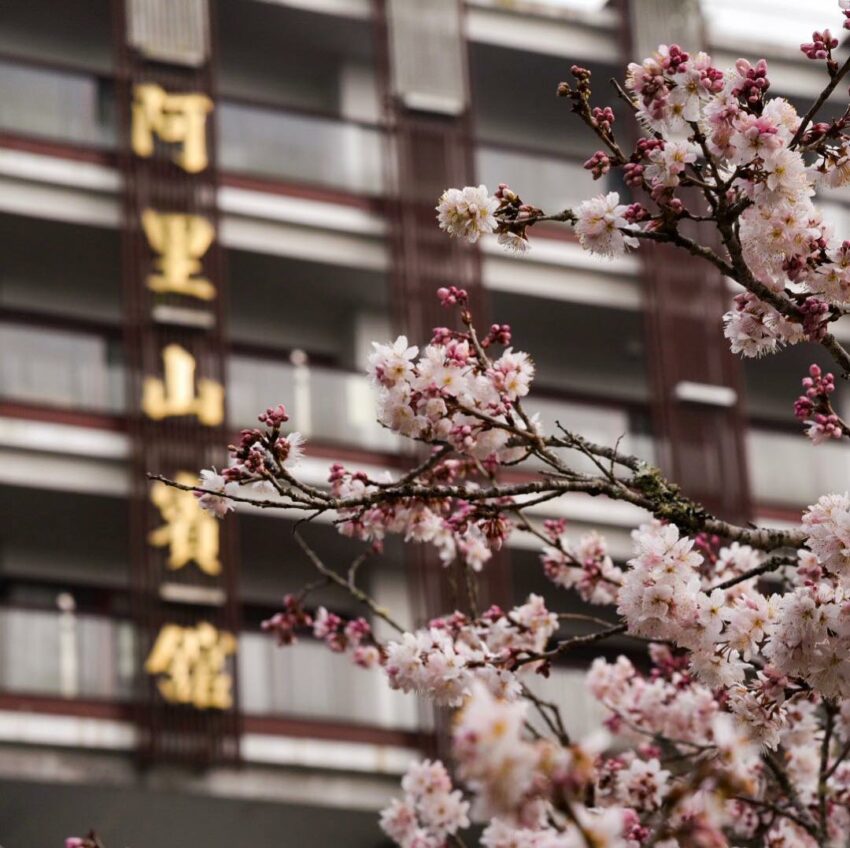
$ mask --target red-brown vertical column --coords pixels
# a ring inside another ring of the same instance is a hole
[[[651,378],[654,426],[661,468],[680,484],[685,493],[703,503],[711,511],[724,519],[744,522],[751,517],[746,454],[746,423],[742,403],[743,376],[740,361],[731,354],[723,335],[721,317],[732,302],[725,279],[716,268],[671,246],[642,244],[639,251],[645,294],[648,360]],[[622,3],[624,62],[639,61],[650,54],[662,43],[677,43],[692,52],[703,47],[704,27],[697,0],[626,0]],[[703,243],[716,248],[716,235],[710,224],[698,224],[690,234]],[[685,199],[698,204],[699,200],[695,195]]]
[[[739,362],[731,354],[722,332],[721,316],[729,305],[730,295],[721,273],[695,259],[684,258],[679,250],[662,244],[641,248],[646,299],[647,344],[653,403],[653,419],[661,466],[681,486],[684,492],[726,520],[747,521],[750,517],[745,440],[745,420],[740,399],[741,370]]]
[[[199,469],[226,464],[226,416],[225,281],[218,232],[213,32],[208,0],[113,0],[117,66],[117,99],[120,121],[119,165],[123,183],[122,265],[128,385],[128,411],[133,452],[131,472],[133,607],[137,626],[140,694],[137,715],[140,757],[145,761],[178,760],[203,765],[237,759],[240,732],[233,637],[239,632],[235,521],[211,523],[192,496],[147,480],[148,472],[195,482]]]

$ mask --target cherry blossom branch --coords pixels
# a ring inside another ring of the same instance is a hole
[[[790,566],[796,564],[796,559],[790,556],[777,555],[769,558],[761,565],[722,582],[713,587],[713,589],[728,589],[740,584],[760,575],[772,572],[783,566]]]
[[[533,704],[541,718],[555,738],[564,746],[570,745],[570,738],[564,725],[559,707],[554,703],[539,697],[525,685],[522,685],[522,696]]]
[[[828,769],[830,748],[834,728],[835,710],[828,700],[823,705],[825,720],[823,736],[821,744],[819,769],[818,774],[817,801],[818,813],[818,837],[821,844],[826,844],[828,823],[827,812],[827,789],[826,774]]]
[[[766,752],[762,754],[762,759],[768,767],[780,788],[797,812],[801,820],[809,822],[805,829],[817,840],[819,833],[817,825],[812,819],[791,782],[786,772],[778,762],[773,754]]]
[[[624,89],[620,83],[615,77],[610,77],[609,82],[614,89],[618,98],[624,101],[634,114],[638,112],[638,106],[635,102]]]
[[[299,510],[312,513],[321,512],[333,508],[330,504],[320,506],[311,502],[288,501],[284,502],[255,497],[239,495],[228,493],[226,497],[227,501],[244,504],[263,509],[274,509]],[[184,484],[172,479],[165,475],[147,472],[145,478],[153,482],[161,482],[175,489],[193,493],[199,496],[208,496],[222,498],[221,491],[207,488],[201,485],[194,485]],[[284,490],[286,496],[290,498],[296,496],[288,490]]]
[[[834,622],[843,610],[850,536],[850,496],[828,495],[805,511],[799,527],[786,530],[737,525],[716,517],[651,465],[613,446],[595,444],[560,424],[548,435],[523,407],[535,372],[530,356],[513,348],[510,326],[496,323],[479,336],[465,290],[447,286],[437,292],[443,306],[459,308],[462,330],[438,327],[422,352],[402,336],[371,354],[368,371],[378,391],[378,423],[431,451],[392,481],[333,465],[326,488],[301,482],[295,472],[302,439],[281,429],[288,417],[282,405],[259,416],[266,429],[242,431],[230,467],[190,487],[204,508],[221,517],[237,503],[302,511],[295,537],[325,582],[343,589],[401,634],[396,641],[370,643],[365,618],[346,623],[321,607],[313,633],[364,666],[381,665],[392,688],[427,695],[438,705],[463,706],[452,731],[459,776],[490,820],[485,845],[530,844],[568,837],[564,844],[654,846],[670,835],[684,844],[750,844],[809,836],[822,846],[841,820],[833,817],[844,779],[831,781],[850,744],[831,762],[838,700],[849,691],[844,658],[850,640]],[[672,44],[629,70],[625,86],[613,86],[645,131],[629,151],[615,139],[613,108],[591,106],[590,71],[573,66],[574,84],[559,89],[602,145],[583,166],[597,179],[619,167],[627,187],[646,193],[646,203],[622,204],[613,191],[552,215],[524,202],[504,183],[492,196],[484,186],[447,189],[436,208],[441,229],[472,243],[489,232],[518,253],[528,249],[528,228],[545,221],[569,223],[586,251],[613,258],[646,242],[672,244],[745,288],[722,319],[733,352],[756,357],[805,339],[820,343],[850,376],[850,355],[828,330],[850,300],[850,243],[836,248],[810,199],[815,189],[813,174],[834,186],[850,182],[850,111],[830,124],[809,125],[850,65],[839,68],[831,53],[837,42],[826,30],[802,48],[811,59],[826,59],[831,82],[802,121],[788,102],[768,97],[767,64],[741,61],[728,73]],[[299,534],[302,524],[325,513],[340,532],[378,548],[389,533],[432,546],[438,554],[455,595],[468,594],[469,604],[408,633],[355,582],[365,554],[353,560],[346,573],[327,567]],[[631,728],[654,742],[623,755],[582,748],[567,735],[557,703],[539,698],[524,682],[565,654],[618,636],[651,643],[652,675],[641,675],[627,658],[594,661],[587,680],[594,695],[612,710],[611,728]],[[538,540],[546,578],[605,610],[598,616],[552,610],[539,594],[510,609],[478,609],[478,573],[516,530]],[[405,800],[382,814],[383,829],[397,844],[458,844],[469,807],[440,764],[424,763],[405,777]],[[572,493],[631,503],[653,517],[633,533],[634,554],[624,566],[615,564],[598,534],[568,539],[564,520],[549,519],[538,529],[526,512]],[[811,370],[794,410],[815,442],[850,432],[829,401],[833,377]],[[818,783],[795,785],[797,754],[820,744]],[[276,624],[282,642],[310,618],[290,595]],[[725,802],[731,796],[759,811],[758,821],[734,821]],[[774,595],[757,578],[788,566]],[[663,753],[684,752],[688,765],[662,769]],[[536,468],[526,478],[503,475],[531,458]],[[558,639],[564,621],[583,623],[585,632]],[[791,703],[797,695],[822,706],[816,714]],[[526,833],[498,822],[536,822]],[[544,726],[531,726],[526,710],[534,708]],[[712,225],[720,235],[716,246],[703,225]]]
[[[628,481],[619,481],[617,487],[601,477],[565,480],[558,478],[478,488],[472,488],[456,485],[427,485],[408,483],[389,486],[378,493],[348,498],[337,498],[323,492],[315,501],[274,500],[228,494],[225,499],[266,509],[293,509],[343,512],[375,505],[380,502],[401,502],[407,500],[442,501],[453,500],[477,503],[530,495],[558,496],[575,492],[625,501],[647,510],[657,517],[672,521],[688,532],[705,531],[765,550],[787,547],[800,547],[806,542],[806,535],[801,531],[741,527],[709,515],[698,505],[679,494],[674,486],[666,481],[657,470],[645,464],[644,470]],[[148,479],[160,481],[180,490],[220,497],[222,493],[196,485],[181,484],[163,475],[149,474]],[[290,475],[293,487],[301,488],[303,484]]]
[[[526,664],[545,660],[550,661],[576,648],[602,641],[613,636],[627,633],[627,626],[623,624],[616,624],[593,633],[576,636],[557,642],[553,648],[538,652],[530,652],[511,661],[511,666],[516,669]]]
[[[848,740],[837,755],[832,764],[823,775],[822,780],[825,784],[850,754],[850,740]]]

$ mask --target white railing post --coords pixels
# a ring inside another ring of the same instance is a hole
[[[69,593],[63,593],[57,595],[57,605],[60,611],[58,618],[59,666],[59,678],[60,694],[66,698],[73,698],[79,695],[78,624],[75,610],[76,606],[73,596]]]

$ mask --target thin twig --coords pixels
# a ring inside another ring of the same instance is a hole
[[[294,537],[313,565],[321,574],[347,591],[357,600],[366,607],[375,615],[383,620],[399,633],[404,633],[405,629],[391,617],[388,611],[355,585],[344,578],[331,569],[327,567],[304,539],[300,532],[296,530]]]

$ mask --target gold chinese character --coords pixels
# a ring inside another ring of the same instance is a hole
[[[174,161],[187,172],[196,173],[205,169],[208,164],[206,137],[206,116],[213,108],[213,101],[205,95],[196,93],[178,94],[169,94],[159,85],[148,83],[134,86],[134,101],[132,105],[132,123],[131,140],[133,152],[146,159],[154,154],[154,133],[167,143],[182,143],[182,150],[174,156]]]
[[[224,390],[222,385],[212,380],[202,378],[197,381],[197,396],[195,390],[196,360],[188,351],[176,344],[170,344],[163,349],[164,379],[145,377],[143,385],[142,410],[154,421],[173,416],[195,415],[202,424],[212,426],[221,424],[224,417]]]
[[[145,669],[148,674],[162,676],[158,683],[159,691],[166,700],[173,703],[191,704],[200,709],[229,709],[232,705],[232,675],[225,671],[227,657],[235,653],[237,645],[236,638],[228,631],[220,631],[207,622],[202,622],[194,627],[182,627],[171,623],[163,626],[145,663]]]
[[[205,300],[212,300],[217,293],[213,284],[205,278],[191,276],[202,270],[201,259],[210,246],[214,238],[213,225],[205,218],[195,215],[158,213],[148,208],[142,215],[142,225],[151,248],[160,255],[154,262],[155,268],[162,273],[148,275],[147,287],[157,293],[172,292]]]
[[[219,523],[215,517],[203,510],[193,492],[177,489],[162,482],[155,482],[152,487],[150,497],[166,523],[149,533],[148,540],[153,547],[169,547],[168,567],[172,570],[178,570],[193,561],[208,575],[217,575],[222,571],[219,556]],[[187,472],[180,472],[175,477],[176,482],[191,486],[197,484],[197,476]]]

